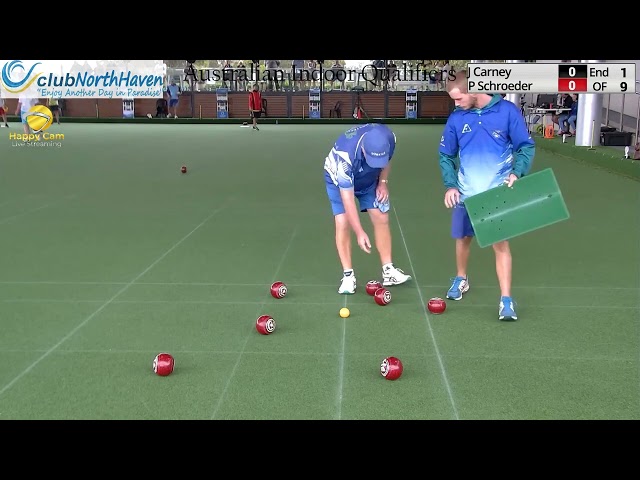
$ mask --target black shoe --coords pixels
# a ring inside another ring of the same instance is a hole
[[[253,129],[257,130],[258,132],[259,130],[259,128],[257,126],[253,126]]]

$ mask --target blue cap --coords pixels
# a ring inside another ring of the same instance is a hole
[[[389,158],[390,144],[385,134],[373,130],[366,133],[363,137],[363,144],[362,142],[366,163],[372,168],[385,168],[389,162]]]

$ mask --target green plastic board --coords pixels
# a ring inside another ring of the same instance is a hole
[[[480,247],[484,247],[569,219],[569,213],[552,169],[549,168],[523,177],[516,181],[511,188],[500,186],[468,198],[464,202],[476,235],[476,239]]]

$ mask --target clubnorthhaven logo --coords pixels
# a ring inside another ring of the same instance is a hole
[[[95,67],[83,66],[80,71],[64,72],[62,67],[54,62],[27,62],[20,60],[11,60],[5,62],[1,70],[0,80],[2,89],[9,98],[15,98],[20,95],[25,95],[42,98],[52,98],[82,97],[105,98],[121,97],[125,98],[142,97],[161,98],[163,94],[164,74],[156,73],[152,66],[145,65],[143,61],[120,64],[116,62],[103,63]]]
[[[40,76],[41,72],[33,73],[37,66],[41,65],[41,61],[34,64],[27,70],[21,60],[13,60],[4,64],[1,75],[2,85],[4,89],[11,93],[21,93],[30,87]]]

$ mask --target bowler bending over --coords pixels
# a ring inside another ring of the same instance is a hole
[[[358,246],[367,253],[371,253],[371,242],[360,221],[359,212],[368,212],[373,228],[376,248],[379,254],[382,267],[382,282],[384,286],[398,285],[412,279],[400,269],[395,267],[392,260],[392,242],[388,212],[390,207],[388,186],[391,161],[396,143],[396,136],[387,126],[379,124],[365,124],[350,129],[339,136],[324,163],[326,189],[330,202],[335,221],[335,238],[338,255],[343,269],[343,276],[338,289],[339,294],[354,294],[356,290],[356,276],[352,265],[351,230],[355,233]]]

